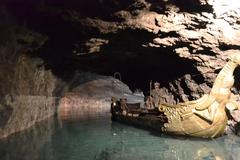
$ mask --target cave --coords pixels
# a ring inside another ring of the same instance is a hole
[[[2,0],[0,7],[0,117],[0,146],[1,160],[16,159],[20,154],[24,155],[22,159],[31,159],[36,155],[35,159],[74,159],[74,155],[84,159],[141,159],[145,157],[149,159],[206,159],[213,157],[217,159],[236,159],[237,152],[230,147],[232,155],[228,153],[229,149],[217,144],[232,146],[236,145],[238,150],[240,149],[238,137],[230,145],[229,138],[217,139],[216,143],[187,139],[172,139],[155,133],[151,131],[145,132],[138,128],[129,128],[117,123],[109,121],[109,112],[114,99],[126,99],[146,105],[153,92],[156,82],[160,83],[159,98],[160,104],[168,104],[172,106],[190,101],[189,105],[207,95],[214,95],[213,86],[217,84],[215,81],[223,67],[231,61],[236,64],[240,46],[239,36],[240,32],[240,5],[233,0],[229,1],[203,0],[158,0],[90,0],[86,1],[68,0]],[[240,100],[239,92],[240,86],[240,69],[238,63],[229,77],[234,82],[229,92],[237,104]],[[228,118],[226,133],[230,132],[239,135],[240,112],[234,112],[226,111]],[[133,146],[140,133],[143,138],[143,142],[147,147],[146,151],[153,152],[153,157],[142,151],[140,142]],[[31,137],[31,142],[26,147],[12,152],[15,142],[18,146],[29,143],[27,137]],[[67,149],[65,156],[62,152],[62,147],[77,146],[85,152],[81,154],[75,148]],[[188,157],[184,157],[180,152],[187,152]],[[27,147],[31,148],[29,154],[25,153]],[[176,155],[171,155],[170,150],[176,151]],[[155,151],[160,149],[162,157]],[[189,147],[197,141],[198,145]],[[63,142],[60,138],[68,140],[68,142]],[[94,147],[92,140],[97,141]],[[162,143],[159,147],[156,142]],[[231,55],[236,55],[234,60]],[[97,152],[99,146],[101,151]],[[109,144],[105,143],[110,139]],[[104,118],[100,116],[104,113]],[[138,154],[132,152],[136,150]],[[46,144],[47,148],[42,147]]]
[[[124,8],[133,12],[139,8],[136,8],[141,3],[135,5],[130,2],[125,1],[117,4],[117,2],[105,1],[101,5],[99,1],[79,2],[51,1],[27,2],[17,1],[15,2],[6,2],[8,9],[16,15],[16,20],[22,22],[26,22],[29,28],[41,33],[49,36],[49,40],[39,50],[35,51],[32,55],[43,59],[47,68],[51,69],[56,75],[65,80],[70,80],[76,70],[84,71],[113,76],[115,72],[121,73],[124,82],[133,90],[138,89],[142,90],[146,93],[149,89],[149,80],[158,81],[164,86],[168,86],[169,83],[186,74],[200,74],[191,61],[186,58],[179,57],[173,49],[187,45],[183,42],[179,43],[176,46],[159,48],[146,47],[147,43],[156,37],[160,36],[163,34],[154,35],[143,29],[135,29],[131,27],[111,33],[103,34],[98,28],[90,26],[86,26],[80,22],[71,21],[69,15],[71,11],[77,11],[79,17],[84,17],[97,18],[112,22],[120,20],[116,17],[110,15]],[[98,50],[92,54],[87,54],[86,41],[92,38],[106,39],[109,42],[100,46]],[[46,6],[56,8],[65,8],[58,12],[54,13],[45,12],[38,8]],[[199,83],[203,83],[203,77],[200,76],[196,78]],[[170,36],[173,34],[170,33],[162,36]],[[19,3],[23,9],[18,9]],[[177,37],[178,35],[173,35]]]

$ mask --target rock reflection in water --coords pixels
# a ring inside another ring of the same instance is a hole
[[[53,154],[52,141],[52,136],[55,132],[56,126],[56,120],[52,117],[35,125],[28,129],[22,132],[12,135],[6,139],[1,139],[0,142],[0,159],[3,160],[37,160],[52,159]]]
[[[95,160],[130,160],[134,159],[145,160],[238,160],[240,155],[240,142],[239,137],[228,135],[212,140],[208,140],[184,138],[177,138],[161,135],[158,133],[140,129],[134,127],[111,121],[109,114],[97,115],[95,117],[89,116],[83,117],[75,121],[72,119],[63,121],[59,124],[59,120],[51,119],[38,124],[24,132],[16,134],[6,139],[0,140],[0,159],[3,160]]]
[[[95,118],[102,115],[104,113],[109,113],[110,111],[110,101],[106,101],[105,99],[98,99],[83,97],[75,96],[71,96],[69,97],[65,97],[60,100],[59,108],[58,109],[58,113],[59,119],[69,121],[75,121],[83,119],[91,118]]]

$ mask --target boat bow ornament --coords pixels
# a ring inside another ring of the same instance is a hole
[[[226,126],[228,118],[225,109],[226,108],[229,110],[235,110],[239,108],[239,102],[237,102],[236,97],[231,91],[231,89],[234,83],[234,78],[233,73],[235,69],[240,63],[240,54],[229,54],[229,60],[222,69],[218,75],[209,94],[203,95],[200,99],[177,104],[178,105],[160,104],[159,107],[159,111],[166,115],[168,122],[161,128],[162,132],[166,132],[171,134],[184,135],[198,137],[211,138],[219,136],[223,134]]]
[[[240,63],[240,54],[236,53],[231,53],[233,54],[229,54],[229,60],[222,69],[217,76],[215,80],[212,88],[209,94],[205,94],[200,98],[196,100],[179,103],[175,105],[172,104],[160,103],[158,107],[154,110],[149,110],[140,108],[138,104],[129,104],[125,102],[127,101],[122,99],[119,101],[114,100],[116,99],[112,99],[112,108],[111,106],[112,119],[140,126],[151,128],[169,134],[198,137],[207,138],[213,138],[219,136],[223,134],[226,126],[228,118],[225,110],[234,110],[239,109],[239,103],[235,95],[231,92],[234,82],[234,78],[233,73],[235,69]]]

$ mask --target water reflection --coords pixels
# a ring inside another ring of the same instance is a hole
[[[50,118],[45,121],[37,124],[29,129],[28,129],[23,132],[14,134],[6,139],[4,139],[0,140],[0,159],[3,160],[35,160],[46,159],[51,158],[53,152],[52,143],[52,136],[55,132],[56,122],[54,118]]]
[[[155,133],[152,137],[151,133],[143,131],[137,131],[137,129],[131,128],[126,127],[116,123],[117,124],[112,125],[112,133],[115,137],[110,139],[115,142],[109,147],[104,149],[100,155],[95,159],[124,159],[128,160],[133,159],[159,159],[180,160],[184,160],[188,159],[195,160],[232,160],[237,160],[239,152],[232,152],[233,143],[240,143],[239,142],[238,137],[230,136],[219,138],[215,140],[209,140],[195,139],[185,138],[177,139],[172,137],[168,137],[164,135],[155,136]],[[239,144],[238,144],[237,148],[240,149]],[[229,138],[230,139],[234,140],[229,142]]]
[[[130,160],[134,159],[145,160],[196,160],[237,160],[240,155],[240,141],[238,137],[234,136],[226,136],[218,138],[214,140],[204,140],[184,138],[179,138],[169,137],[165,135],[161,135],[155,132],[143,130],[115,122],[111,122],[109,114],[104,114],[93,117],[89,117],[81,118],[76,121],[64,121],[60,123],[55,119],[50,119],[39,124],[26,131],[19,134],[16,134],[6,139],[0,141],[0,159],[3,160],[89,160]]]

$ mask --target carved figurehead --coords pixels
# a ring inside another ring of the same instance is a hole
[[[225,128],[227,123],[227,116],[225,110],[225,108],[232,110],[238,109],[239,103],[233,98],[233,94],[231,93],[231,89],[234,83],[234,78],[233,73],[235,69],[240,63],[240,53],[233,53],[229,55],[229,60],[223,68],[219,73],[217,77],[209,94],[205,94],[204,96],[197,100],[180,103],[176,105],[162,104],[159,105],[159,111],[164,113],[169,121],[163,125],[162,131],[172,134],[183,135],[208,138],[212,137],[216,137],[224,133]]]

